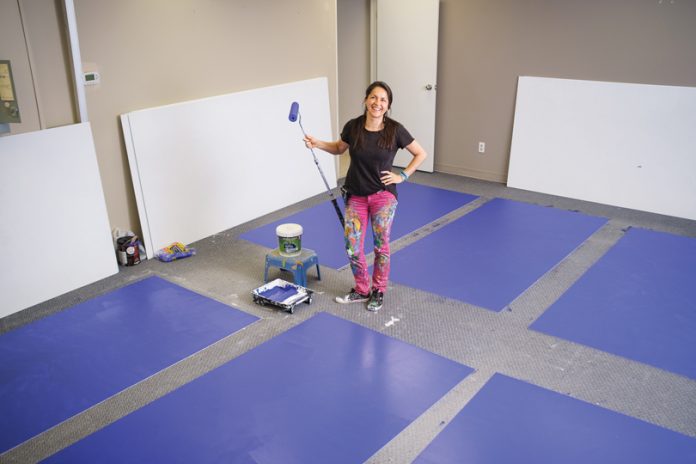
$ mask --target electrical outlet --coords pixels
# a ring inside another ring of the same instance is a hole
[[[479,142],[478,147],[478,152],[481,153],[485,153],[485,142]]]

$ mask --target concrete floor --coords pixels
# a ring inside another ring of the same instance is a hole
[[[0,462],[36,462],[300,323],[322,310],[477,369],[373,456],[369,463],[404,463],[413,460],[496,372],[520,379],[696,438],[696,381],[640,363],[529,330],[528,326],[619,240],[629,225],[696,238],[696,222],[507,188],[503,185],[443,174],[416,173],[412,182],[478,195],[482,198],[393,243],[393,252],[472,210],[485,200],[499,197],[608,217],[610,222],[499,313],[391,283],[382,311],[372,314],[359,305],[341,306],[332,299],[352,287],[352,276],[347,267],[337,271],[322,266],[322,281],[316,281],[314,272],[309,272],[308,286],[316,291],[313,304],[300,306],[293,315],[252,303],[251,290],[262,284],[266,249],[238,238],[238,234],[327,200],[324,194],[192,244],[197,250],[197,256],[167,264],[152,260],[123,269],[118,274],[0,320],[0,334],[150,275],[158,275],[170,281],[261,318],[245,330],[235,333],[1,455]],[[271,272],[270,278],[280,277],[280,271]]]

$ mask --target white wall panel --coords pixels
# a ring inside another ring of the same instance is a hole
[[[0,243],[2,247],[2,276],[0,280],[0,318],[117,273],[118,267],[111,235],[90,125],[84,123],[0,138]]]
[[[633,209],[696,220],[696,88],[528,77],[519,77],[508,179],[508,186]]]
[[[298,122],[291,123],[288,119],[291,103],[298,101],[305,131],[323,140],[332,140],[327,78],[318,78],[132,112],[122,115],[122,123],[147,255],[150,259],[157,250],[175,241],[188,244],[305,199],[326,190],[309,150],[305,147]],[[335,163],[332,155],[315,150],[330,187],[336,187]]]

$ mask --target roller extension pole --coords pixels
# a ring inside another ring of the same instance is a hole
[[[310,150],[313,156],[314,162],[317,167],[325,185],[343,229],[345,228],[345,220],[334,194],[327,181],[314,151],[310,146]],[[290,109],[289,120],[292,122],[298,121],[303,134],[306,138],[307,135],[302,125],[301,116],[299,109],[299,103],[293,102]]]

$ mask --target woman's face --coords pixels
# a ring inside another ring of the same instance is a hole
[[[390,104],[389,105],[388,95],[385,89],[381,87],[375,87],[370,93],[365,100],[365,105],[367,113],[374,118],[380,118],[388,111]]]

